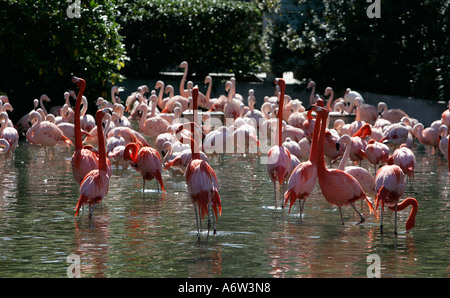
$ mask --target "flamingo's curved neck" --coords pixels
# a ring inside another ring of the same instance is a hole
[[[352,143],[350,138],[346,138],[342,139],[341,137],[341,141],[344,140],[344,142],[342,142],[346,144],[346,149],[339,165],[339,170],[345,171],[345,165],[349,157],[350,151],[351,151],[351,147]]]
[[[98,110],[96,114],[96,121],[97,127],[98,141],[99,161],[99,165],[98,169],[100,170],[107,171],[105,144],[105,140],[102,125],[102,119],[105,113],[101,110]]]
[[[130,160],[134,162],[136,162],[138,150],[138,147],[136,143],[130,143],[128,144],[127,144],[124,150],[124,159],[126,160]],[[131,154],[130,152],[131,150]]]
[[[180,95],[185,96],[186,94],[185,90],[184,92],[184,87],[187,76],[188,70],[188,66],[186,62],[184,69],[184,73],[182,79],[180,83],[179,92],[180,90]]]
[[[415,217],[417,213],[419,205],[416,199],[409,197],[404,200],[401,203],[397,204],[397,211],[401,211],[407,207],[411,205],[411,211],[409,216],[406,222],[406,230],[408,231],[414,227],[415,225]],[[389,207],[390,209],[395,211],[395,207]]]
[[[139,128],[142,130],[144,130],[146,119],[147,119],[148,107],[145,102],[140,104],[144,107],[139,107],[139,109],[142,109],[142,113],[141,117],[139,121]]]
[[[206,100],[209,101],[210,99],[211,92],[212,88],[212,79],[208,79],[208,87],[205,97],[206,95]]]
[[[86,86],[85,80],[79,79],[78,83],[79,87],[79,91],[77,97],[74,112],[74,122],[75,144],[75,151],[83,149],[82,148],[81,130],[80,115],[80,109],[82,101],[82,97]]]
[[[334,93],[333,89],[330,89],[330,95],[329,97],[326,105],[327,111],[330,111],[328,112],[332,111],[332,102],[334,97]]]
[[[310,104],[311,106],[314,102],[315,85],[316,84],[313,84],[312,89],[311,91],[309,101],[310,99]]]
[[[193,116],[193,122],[195,123],[199,123],[198,120],[198,103],[197,105],[198,99],[198,95],[199,93],[198,86],[195,86],[192,90],[192,98]]]
[[[277,141],[278,141],[277,145],[280,146],[282,145],[282,131],[283,111],[284,103],[285,87],[285,83],[283,79],[279,79],[278,84],[280,87],[280,95],[278,113],[278,132]]]
[[[320,113],[319,112],[317,118],[316,116],[316,121],[320,121],[321,123],[321,127],[319,136],[318,149],[317,151],[318,157],[317,171],[323,173],[327,171],[326,166],[325,168],[324,149],[324,140],[326,124],[326,120],[329,113],[324,110],[324,111]]]
[[[33,112],[32,116],[33,115],[36,115],[37,121],[27,130],[26,135],[27,139],[32,143],[34,142],[35,138],[35,132],[36,130],[40,125],[42,121],[42,116],[37,112]]]
[[[317,151],[319,134],[320,126],[321,121],[318,118],[320,117],[317,117],[317,119],[315,121],[313,133],[312,143],[311,144],[311,149],[310,153],[309,160],[313,165],[317,165],[318,157],[318,153]]]
[[[45,107],[43,102],[44,98],[42,95],[40,98],[40,106],[44,113],[44,115],[47,115],[47,111]]]
[[[158,81],[157,84],[158,87],[157,88],[159,87],[160,91],[159,89],[158,99],[157,97],[157,103],[160,108],[162,107],[162,101],[164,90],[164,83],[162,81]]]

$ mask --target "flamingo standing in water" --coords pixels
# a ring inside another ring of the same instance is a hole
[[[82,100],[83,93],[86,87],[86,83],[84,79],[75,77],[71,81],[79,86],[79,92],[77,96],[74,113],[75,114],[74,119],[75,145],[75,149],[73,154],[71,160],[72,169],[75,180],[80,185],[83,179],[91,170],[98,169],[98,159],[95,153],[88,149],[83,148],[81,134],[81,128],[80,111]],[[98,127],[102,127],[101,125]]]
[[[162,165],[161,158],[159,154],[156,150],[151,147],[147,146],[141,147],[140,150],[136,143],[130,143],[125,146],[123,157],[127,161],[134,167],[139,171],[142,176],[143,180],[143,186],[142,190],[144,194],[145,186],[145,181],[148,180],[156,179],[160,185],[163,192],[165,192],[164,185],[161,174],[162,172]]]
[[[212,208],[215,215],[215,218],[213,214],[213,223],[214,235],[216,232],[215,221],[220,214],[222,209],[220,196],[218,190],[218,183],[216,175],[214,171],[208,163],[200,158],[200,150],[196,141],[192,138],[182,138],[181,142],[185,143],[189,141],[191,148],[191,156],[192,158],[185,171],[185,175],[187,188],[194,206],[197,226],[198,238],[200,241],[200,233],[201,219],[208,213],[208,234],[209,236],[210,222],[210,209]],[[194,106],[197,106],[198,92],[198,87],[196,86],[193,90],[193,100]]]
[[[377,193],[375,200],[376,205],[375,210],[377,210],[380,203],[381,203],[381,209],[380,232],[383,233],[383,221],[384,205],[387,205],[391,210],[395,211],[395,222],[394,233],[397,234],[397,211],[400,211],[411,205],[412,209],[406,223],[406,231],[411,230],[415,224],[415,217],[418,210],[418,203],[416,199],[410,197],[404,200],[400,203],[398,203],[404,192],[406,187],[403,171],[398,165],[386,165],[379,169],[376,175],[375,180]]]
[[[42,145],[46,151],[46,147],[51,147],[53,152],[54,146],[58,144],[63,144],[70,148],[70,145],[73,145],[70,139],[66,137],[56,124],[46,121],[42,121],[42,117],[39,112],[35,111],[29,112],[29,122],[34,123],[32,127],[27,130],[26,137],[29,142],[34,145]]]
[[[83,179],[80,185],[80,196],[77,204],[75,208],[75,217],[79,214],[79,210],[83,204],[89,204],[89,217],[91,217],[96,204],[102,200],[108,194],[110,176],[108,172],[105,144],[105,140],[103,130],[99,128],[98,132],[98,148],[99,156],[98,169],[91,170]],[[102,123],[102,119],[105,113],[110,113],[110,109],[104,109],[96,111],[96,123],[98,127],[101,127]]]
[[[4,149],[4,153],[9,153],[6,155],[8,155],[13,152],[18,147],[19,143],[19,134],[17,130],[13,127],[9,126],[8,125],[9,118],[7,113],[5,112],[1,112],[0,115],[0,138],[5,140],[7,141],[9,145],[7,150]]]
[[[285,81],[281,78],[275,79],[275,83],[279,85],[280,89],[280,100],[278,112],[278,128],[276,138],[276,145],[271,148],[268,152],[267,169],[269,176],[274,185],[274,193],[275,207],[277,207],[276,192],[276,182],[278,181],[281,187],[288,176],[290,172],[291,164],[291,160],[290,153],[288,149],[282,146],[282,124],[283,118],[282,114],[284,101],[285,85]],[[282,207],[284,207],[283,201],[282,199]]]
[[[314,189],[317,179],[317,161],[318,157],[317,152],[318,142],[318,138],[320,127],[320,121],[316,120],[314,126],[313,139],[312,137],[311,149],[308,161],[303,162],[296,166],[289,177],[288,188],[284,195],[285,201],[285,205],[290,201],[289,214],[292,207],[297,199],[299,200],[300,212],[300,218],[301,220],[304,206],[306,199]]]
[[[320,187],[323,195],[329,203],[338,207],[340,212],[341,220],[342,224],[344,224],[342,214],[341,207],[350,204],[360,217],[361,219],[357,224],[362,224],[365,220],[364,216],[358,211],[354,205],[355,201],[362,199],[366,200],[370,210],[374,211],[371,203],[368,199],[357,180],[349,174],[339,169],[332,169],[330,170],[325,167],[324,148],[324,140],[326,124],[328,113],[324,108],[316,106],[312,106],[307,109],[315,110],[318,115],[316,121],[321,121],[321,128],[319,136],[317,173]]]

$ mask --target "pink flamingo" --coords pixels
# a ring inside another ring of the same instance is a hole
[[[377,119],[379,115],[378,114],[377,107],[367,104],[363,103],[363,101],[360,97],[356,97],[355,99],[355,103],[356,113],[355,121],[363,121],[369,123],[373,125]]]
[[[191,96],[190,94],[190,90],[189,86],[188,89],[184,89],[184,85],[187,77],[188,71],[188,63],[187,61],[183,61],[179,66],[180,68],[184,68],[184,73],[182,79],[180,83],[179,91],[181,96],[188,98]],[[206,97],[203,93],[199,92],[198,99],[198,105],[204,108],[208,109],[209,107],[209,102]]]
[[[375,200],[376,205],[375,210],[377,210],[380,203],[381,203],[381,215],[380,232],[383,233],[383,221],[384,205],[387,205],[391,210],[395,211],[395,224],[394,233],[397,234],[397,211],[400,211],[411,205],[412,209],[406,223],[406,231],[411,230],[415,224],[415,217],[418,210],[418,203],[416,199],[412,198],[407,198],[399,204],[399,200],[405,191],[406,185],[402,169],[396,165],[387,165],[380,168],[377,173],[375,179],[377,193]]]
[[[365,169],[361,167],[355,166],[345,166],[349,156],[351,150],[352,142],[351,138],[348,134],[343,134],[340,138],[336,146],[337,150],[343,142],[346,146],[346,148],[343,157],[339,165],[339,170],[345,171],[347,173],[353,176],[359,183],[363,190],[367,194],[375,194],[375,181],[372,175]]]
[[[383,102],[379,102],[377,108],[378,112],[380,116],[379,117],[387,120],[391,122],[392,123],[396,123],[401,122],[402,117],[409,117],[403,110],[399,109],[388,109],[387,104]]]
[[[200,241],[200,234],[201,219],[208,213],[208,234],[209,236],[210,222],[210,208],[212,207],[215,217],[213,215],[213,224],[214,234],[216,233],[215,220],[221,212],[222,209],[220,196],[218,190],[218,183],[216,175],[214,171],[208,163],[200,158],[200,150],[195,140],[191,138],[182,138],[181,142],[190,141],[192,159],[186,168],[185,175],[187,188],[194,206],[196,217],[198,237]],[[194,106],[197,106],[198,90],[197,85],[193,90],[193,100]]]
[[[450,128],[450,100],[447,105],[448,108],[441,114],[441,123],[449,128]]]
[[[143,113],[139,122],[139,128],[142,133],[148,136],[152,137],[156,139],[158,135],[167,131],[167,128],[171,125],[168,121],[161,117],[155,114],[156,102],[157,101],[153,102],[151,116],[151,117],[147,119],[148,107],[146,103],[141,103],[138,109]],[[157,98],[155,95],[153,98]]]
[[[276,145],[271,148],[268,152],[267,169],[269,176],[274,185],[274,193],[275,207],[277,206],[276,193],[276,182],[278,181],[281,187],[288,176],[290,172],[291,163],[291,159],[289,150],[282,146],[282,120],[283,122],[282,114],[284,101],[285,83],[284,79],[280,78],[275,80],[275,83],[280,86],[280,99],[278,117],[278,128],[276,138]],[[282,199],[282,207],[284,207],[283,201]],[[285,192],[283,190],[282,194]]]
[[[186,167],[190,162],[192,159],[191,149],[187,150],[183,150],[177,154],[174,158],[166,163],[165,164],[165,170],[171,167],[183,167],[182,171],[184,171]],[[190,130],[192,135],[194,135],[194,128],[196,128],[200,131],[201,131],[200,127],[194,122],[187,122],[182,125],[181,124],[175,132],[175,135],[177,135],[183,131],[185,126],[190,126]],[[199,151],[199,158],[209,163],[208,157],[203,153],[204,152]]]
[[[3,148],[0,151],[1,154],[5,154],[8,153],[8,152],[10,148],[9,142],[8,141],[4,139],[0,139],[0,148]]]
[[[371,139],[367,144],[366,148],[365,149],[366,159],[374,166],[375,174],[376,172],[376,166],[381,163],[383,164],[386,163],[389,157],[389,147],[386,145],[373,139]]]
[[[32,127],[27,130],[26,137],[29,142],[34,145],[42,145],[46,151],[46,147],[51,147],[53,152],[54,146],[58,144],[63,144],[70,148],[70,145],[73,145],[70,139],[66,137],[56,124],[46,121],[42,121],[42,118],[39,112],[35,111],[31,111],[29,115],[29,122],[34,123]]]
[[[449,160],[450,153],[450,146],[448,146],[449,141],[448,128],[445,124],[442,124],[439,129],[439,137],[438,135],[439,148],[441,152],[448,161],[449,165],[449,169],[448,171],[450,174],[450,158]]]
[[[413,132],[415,136],[417,136],[418,139],[421,144],[428,146],[432,146],[433,150],[433,154],[435,154],[438,147],[439,146],[438,141],[439,129],[439,125],[433,126],[428,127],[424,129],[424,125],[421,123],[417,123],[413,128]]]
[[[412,150],[407,147],[406,144],[402,144],[399,148],[394,151],[393,155],[389,158],[388,163],[389,164],[394,164],[399,166],[408,177],[410,180],[415,178],[414,177],[415,161],[415,156]]]
[[[107,195],[109,187],[110,175],[108,174],[107,161],[105,147],[105,139],[103,134],[103,130],[99,129],[98,132],[98,150],[99,154],[98,169],[94,169],[87,173],[80,185],[80,196],[77,204],[75,208],[75,217],[79,214],[79,210],[83,204],[89,204],[89,217],[91,217],[96,204],[102,200]],[[103,116],[111,111],[108,109],[104,109],[96,111],[96,120],[97,126],[101,127]]]
[[[314,129],[310,153],[308,161],[303,162],[296,166],[289,177],[288,188],[284,195],[286,206],[289,200],[290,205],[289,210],[289,214],[296,200],[299,200],[300,212],[300,218],[301,220],[304,206],[306,199],[314,189],[317,179],[317,163],[318,155],[317,151],[318,143],[318,138],[320,127],[320,120],[315,120]]]
[[[98,169],[98,160],[96,154],[90,150],[83,148],[81,134],[81,130],[80,109],[82,100],[82,96],[86,86],[85,80],[81,78],[73,77],[72,82],[76,84],[79,88],[79,92],[77,96],[74,113],[75,114],[74,119],[75,145],[75,149],[73,154],[71,160],[72,169],[75,180],[80,185],[83,179],[91,170]]]
[[[144,194],[145,186],[145,181],[148,180],[156,179],[160,185],[163,192],[165,192],[164,185],[161,174],[162,172],[162,167],[161,158],[159,154],[156,150],[151,147],[147,146],[139,148],[139,146],[135,143],[128,143],[125,147],[123,156],[125,160],[129,162],[141,175],[143,179],[143,186],[142,190]]]
[[[0,115],[0,138],[5,140],[8,142],[9,146],[8,145],[8,150],[5,150],[5,153],[7,153],[6,157],[11,153],[18,147],[19,143],[19,134],[17,130],[13,127],[9,126],[8,125],[9,118],[7,113],[5,112],[1,112]]]
[[[366,123],[356,132],[356,133],[352,135],[351,139],[352,143],[350,154],[350,159],[356,163],[359,163],[360,166],[362,161],[366,157],[365,148],[366,150],[367,143],[364,139],[371,134],[371,129],[370,124]]]
[[[322,193],[326,200],[331,204],[339,208],[341,219],[341,223],[344,224],[343,221],[341,207],[350,204],[360,217],[362,219],[357,224],[363,223],[365,220],[364,216],[358,211],[354,205],[355,201],[362,199],[366,200],[370,210],[374,211],[371,203],[368,199],[357,180],[349,174],[339,169],[328,169],[325,167],[324,148],[324,139],[326,124],[328,113],[324,108],[316,106],[312,106],[307,109],[311,109],[317,113],[322,125],[319,136],[318,151],[318,158],[317,171],[319,183]]]

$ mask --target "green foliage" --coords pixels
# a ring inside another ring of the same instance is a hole
[[[355,0],[316,0],[314,1],[299,1],[302,11],[297,16],[295,24],[288,24],[282,20],[275,24],[279,30],[272,57],[279,52],[289,59],[277,60],[275,68],[287,67],[293,69],[297,78],[310,77],[324,88],[329,85],[339,89],[349,87],[371,91],[406,95],[432,99],[446,100],[450,97],[449,62],[450,37],[448,20],[449,10],[449,2],[445,0],[422,1],[418,0],[402,1],[393,1],[381,0],[381,18],[368,18],[366,12],[371,2]]]
[[[122,34],[126,37],[125,42],[127,51],[132,59],[124,71],[127,76],[153,77],[157,75],[160,71],[172,68],[178,70],[178,65],[185,60],[189,62],[189,70],[200,76],[204,76],[211,72],[233,72],[237,75],[247,73],[258,70],[262,57],[260,42],[262,14],[253,4],[237,1],[195,0],[191,1],[173,0],[132,1],[122,0],[120,21],[123,27]],[[265,8],[264,2],[260,5]]]
[[[1,0],[0,5],[0,22],[4,25],[0,26],[0,57],[2,57],[2,70],[0,74],[0,90],[8,95],[19,116],[32,108],[32,100],[45,92],[52,100],[52,105],[63,104],[63,94],[67,89],[77,89],[69,80],[74,75],[85,78],[87,83],[86,95],[91,102],[101,95],[105,95],[109,84],[121,79],[120,70],[126,60],[125,51],[119,31],[120,27],[115,20],[117,8],[113,1],[82,1],[80,18],[69,18],[66,13],[67,8],[71,2],[56,0]]]

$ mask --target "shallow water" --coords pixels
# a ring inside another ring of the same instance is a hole
[[[21,141],[12,160],[5,161],[1,155],[0,182],[0,277],[67,277],[68,255],[77,255],[81,260],[80,277],[367,277],[367,267],[373,262],[366,258],[372,254],[378,254],[381,264],[381,277],[449,277],[449,181],[446,162],[441,154],[431,155],[431,149],[419,145],[414,150],[417,159],[415,181],[409,182],[405,195],[415,197],[420,205],[415,227],[409,234],[404,231],[409,209],[399,212],[398,223],[399,234],[395,236],[393,230],[393,213],[389,209],[385,217],[385,233],[380,235],[379,218],[369,213],[366,203],[355,205],[365,213],[366,222],[355,227],[359,217],[351,207],[343,207],[345,225],[341,227],[338,209],[328,204],[321,195],[318,185],[306,202],[303,219],[299,218],[298,203],[289,214],[287,209],[274,208],[273,187],[259,156],[247,157],[228,155],[219,162],[214,158],[211,163],[218,177],[223,210],[218,222],[216,235],[206,235],[206,219],[203,223],[204,231],[198,244],[194,211],[186,190],[184,176],[169,171],[163,172],[166,194],[159,193],[155,181],[147,182],[143,195],[141,175],[132,169],[114,165],[108,195],[95,209],[91,220],[85,209],[79,218],[74,219],[74,210],[80,191],[73,179],[70,162],[72,151],[57,147],[52,157],[42,149]],[[362,164],[373,172],[366,161]]]

